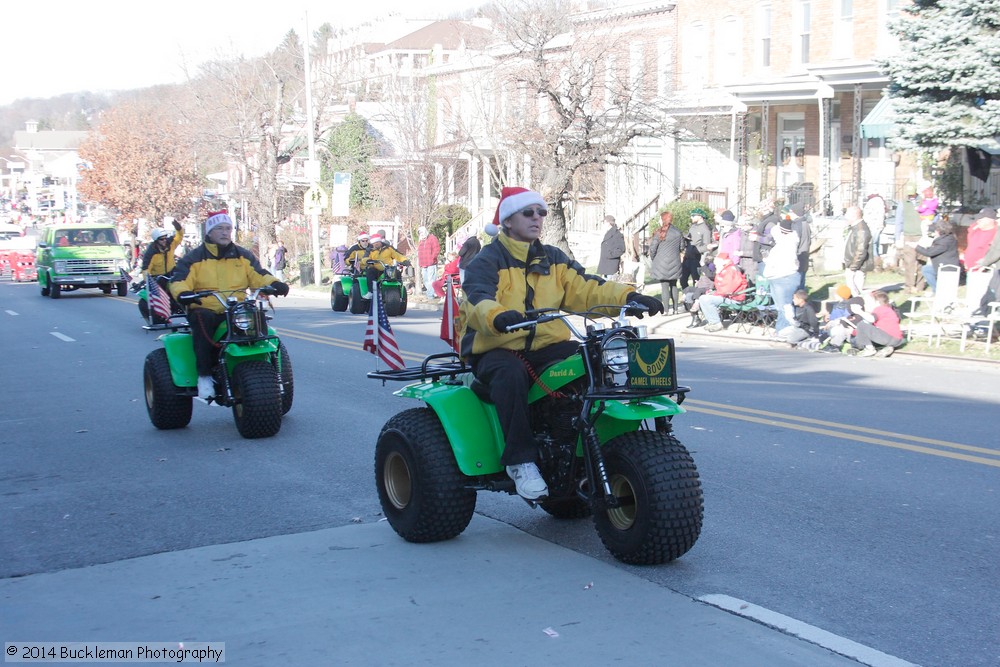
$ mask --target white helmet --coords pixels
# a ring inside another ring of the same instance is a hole
[[[158,228],[153,230],[151,235],[154,242],[162,238],[168,237],[173,235],[167,230]]]

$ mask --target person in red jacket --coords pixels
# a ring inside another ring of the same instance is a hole
[[[459,284],[459,273],[460,275],[459,264],[460,258],[456,252],[448,252],[449,261],[445,265],[443,271],[443,276],[433,282],[433,289],[436,298],[443,298],[446,296],[444,292],[444,286],[448,277],[451,276],[453,281],[453,285],[457,291]]]
[[[728,253],[722,251],[716,255],[714,262],[716,273],[713,289],[698,298],[698,307],[707,323],[705,330],[711,332],[719,331],[723,328],[719,312],[719,305],[726,301],[743,302],[746,297],[747,278],[739,268],[733,264]]]
[[[433,283],[436,277],[437,262],[440,251],[440,244],[436,236],[422,225],[418,230],[418,263],[421,273],[423,287],[428,298],[434,298]]]

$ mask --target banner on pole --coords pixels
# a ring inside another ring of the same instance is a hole
[[[351,183],[351,173],[347,172],[335,172],[334,177],[333,191],[331,199],[331,215],[335,217],[346,217],[349,215]]]

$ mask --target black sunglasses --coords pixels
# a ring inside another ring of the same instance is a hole
[[[525,217],[532,217],[537,214],[539,217],[543,217],[547,216],[547,210],[543,209],[527,208],[519,212]]]

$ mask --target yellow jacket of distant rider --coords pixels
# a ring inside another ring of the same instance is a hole
[[[385,265],[389,265],[394,261],[400,263],[408,261],[406,256],[401,254],[389,245],[383,243],[382,247],[377,249],[373,246],[369,254],[366,259],[362,261],[362,268],[366,267],[366,260],[374,260],[381,263],[373,266],[380,271],[384,270]]]
[[[181,292],[211,290],[220,292],[225,296],[234,295],[240,302],[246,297],[245,290],[259,288],[275,282],[277,278],[263,269],[254,255],[249,251],[233,243],[220,250],[218,245],[206,242],[187,254],[178,262],[170,284],[170,289],[175,299]],[[200,306],[221,313],[225,311],[224,307],[215,297],[203,298]]]
[[[468,266],[462,286],[466,298],[460,309],[461,353],[464,358],[498,348],[523,351],[527,345],[536,350],[570,338],[569,330],[563,322],[557,320],[538,325],[532,337],[529,329],[520,329],[511,333],[502,333],[493,328],[493,320],[498,314],[510,310],[524,312],[530,308],[559,308],[579,312],[601,305],[621,306],[634,288],[586,274],[585,269],[558,248],[538,242],[529,243],[513,240],[505,233],[500,233],[492,243],[487,244]]]
[[[161,252],[157,250],[155,241],[150,243],[143,256],[142,269],[146,271],[149,276],[153,277],[169,273],[175,267],[176,263],[175,251],[183,239],[183,229],[176,231],[168,247],[165,251]]]

